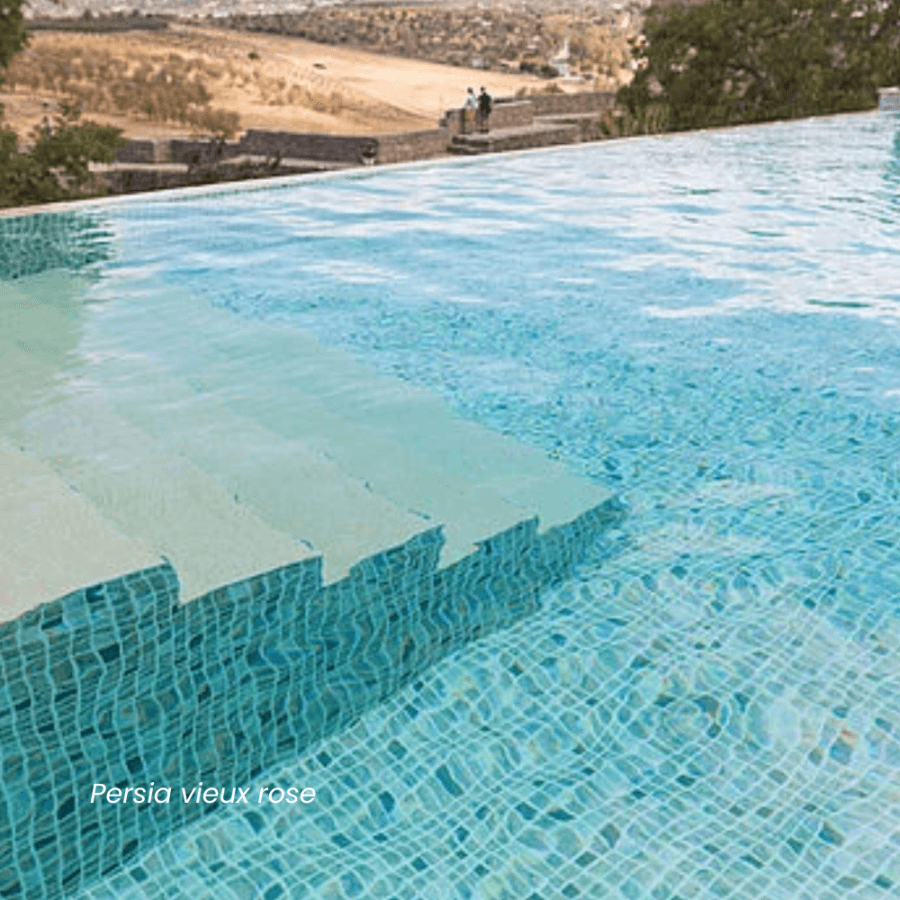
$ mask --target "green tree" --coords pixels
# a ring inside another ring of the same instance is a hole
[[[711,0],[700,6],[651,7],[646,18],[643,44],[633,49],[639,68],[632,83],[619,92],[619,101],[637,122],[647,121],[650,110],[664,111],[656,117],[675,130],[865,109],[876,105],[876,87],[900,82],[900,0],[891,0],[887,6],[875,0]]]
[[[24,26],[24,19],[21,9],[24,0],[0,0],[0,69],[5,69],[14,55],[22,49],[27,39],[27,33]]]

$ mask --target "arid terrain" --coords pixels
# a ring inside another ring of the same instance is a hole
[[[127,137],[222,133],[234,135],[250,127],[343,134],[382,133],[434,127],[445,110],[462,104],[468,86],[485,87],[494,95],[591,88],[611,89],[627,79],[627,39],[635,30],[632,22],[605,35],[610,48],[606,75],[579,68],[578,77],[550,79],[520,69],[515,58],[491,69],[442,63],[391,53],[382,33],[373,36],[373,47],[337,36],[333,45],[292,36],[220,27],[204,20],[178,20],[165,29],[89,33],[45,30],[33,30],[28,47],[13,60],[0,93],[7,123],[23,139],[46,118],[51,119],[62,102],[77,102],[88,119],[121,128]],[[543,48],[544,60],[570,44],[564,20],[548,39],[546,26],[538,36],[519,35],[520,40]],[[471,56],[491,51],[483,26],[472,19]]]

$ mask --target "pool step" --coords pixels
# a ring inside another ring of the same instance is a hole
[[[464,134],[454,135],[448,149],[452,153],[467,155],[536,148],[578,142],[580,138],[579,125],[571,123],[549,123],[539,122],[531,125],[495,130],[486,133]]]
[[[0,539],[2,546],[0,573],[0,622],[10,621],[41,601],[64,595],[79,587],[119,576],[122,572],[146,568],[160,563],[160,557],[151,547],[123,533],[105,518],[91,501],[75,490],[47,464],[32,458],[20,449],[0,439]]]
[[[136,276],[108,277],[100,291],[70,285],[69,303],[55,277],[37,276],[17,281],[19,321],[8,323],[19,342],[7,352],[12,380],[20,386],[18,407],[10,410],[2,433],[36,463],[47,467],[116,531],[175,565],[185,599],[285,563],[322,554],[326,582],[342,578],[357,562],[438,526],[444,527],[443,566],[469,555],[480,541],[538,515],[544,528],[567,522],[609,498],[608,493],[568,473],[541,452],[454,415],[437,395],[384,375],[290,327],[241,317],[190,294]],[[53,347],[37,345],[38,335],[67,335]],[[120,574],[135,568],[124,557]]]

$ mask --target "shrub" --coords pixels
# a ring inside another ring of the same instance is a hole
[[[119,129],[101,126],[92,122],[78,123],[79,111],[75,106],[64,104],[54,126],[38,130],[32,135],[36,142],[30,153],[18,152],[16,135],[8,130],[0,130],[0,206],[16,206],[89,196],[104,192],[90,171],[89,162],[113,162],[116,151],[123,143]]]

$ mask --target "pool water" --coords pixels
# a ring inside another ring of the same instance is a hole
[[[110,259],[87,259],[104,291],[147,280],[186,291],[244,322],[275,321],[315,335],[381,371],[438,391],[464,416],[531,444],[622,495],[629,513],[570,581],[546,595],[536,615],[455,653],[342,733],[264,777],[264,783],[315,786],[318,800],[307,809],[270,807],[218,812],[172,836],[128,868],[80,892],[81,898],[517,898],[759,898],[801,900],[888,898],[900,892],[900,137],[900,117],[865,114],[362,173],[280,186],[110,205],[102,210]]]

